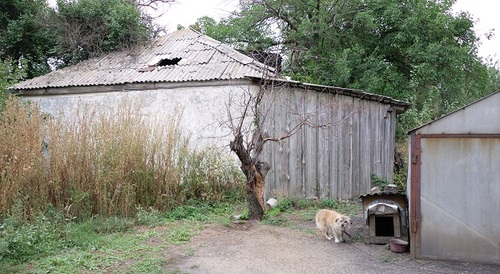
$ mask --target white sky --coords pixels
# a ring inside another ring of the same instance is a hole
[[[457,0],[453,10],[458,11],[465,11],[470,13],[473,17],[476,23],[474,28],[482,43],[479,49],[479,54],[481,57],[488,58],[490,57],[497,61],[500,61],[500,20],[498,12],[500,8],[500,1],[496,0]],[[485,34],[491,30],[494,29],[494,36],[489,40],[486,39]]]
[[[164,24],[167,31],[175,31],[178,24],[188,27],[190,25],[195,23],[197,19],[204,16],[208,16],[218,20],[218,19],[229,16],[231,12],[236,10],[239,2],[238,0],[176,0],[176,2],[162,10],[163,15],[159,20],[161,24]]]

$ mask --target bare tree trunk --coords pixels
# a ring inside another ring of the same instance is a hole
[[[250,178],[247,177],[247,199],[249,206],[249,220],[262,220],[265,208],[264,198],[265,176],[270,168],[269,164],[265,162],[258,162],[257,164],[253,165],[251,171]]]
[[[334,101],[332,101],[331,106],[323,106],[322,108],[300,114],[300,110],[291,109],[294,115],[299,114],[297,123],[288,128],[282,135],[272,136],[266,131],[264,126],[270,108],[274,107],[275,102],[273,96],[279,96],[279,90],[272,89],[266,90],[267,84],[262,84],[261,88],[256,95],[248,90],[242,101],[236,108],[232,108],[233,99],[231,96],[227,105],[228,117],[227,123],[232,132],[234,138],[230,143],[230,147],[231,151],[235,152],[241,163],[240,167],[246,177],[247,200],[249,207],[249,218],[252,220],[262,220],[265,210],[264,193],[266,176],[271,167],[269,164],[261,160],[260,156],[263,151],[263,147],[266,142],[277,142],[287,139],[294,135],[306,126],[314,128],[324,128],[337,124],[332,120],[322,121],[318,123],[314,122],[321,110],[326,111],[333,107]],[[265,93],[269,94],[269,98],[266,99],[266,105],[260,105]],[[251,126],[245,124],[246,120],[253,119]],[[234,120],[232,111],[238,112],[238,117]],[[286,104],[285,108],[290,108],[286,100],[281,104]],[[247,138],[251,135],[251,140],[244,140],[244,134]]]
[[[264,197],[263,197],[265,185],[265,178],[271,166],[265,162],[258,161],[252,158],[249,151],[244,147],[242,134],[238,134],[230,144],[231,150],[235,152],[242,163],[240,167],[246,177],[247,200],[249,207],[249,220],[262,220],[265,208],[264,203]]]
[[[247,199],[249,207],[249,219],[254,220],[261,220],[263,216],[264,212],[263,194],[264,182],[262,177],[253,164],[251,170],[247,170],[249,173],[250,177],[247,177]]]

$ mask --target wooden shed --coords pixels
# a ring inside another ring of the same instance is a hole
[[[305,126],[296,135],[282,141],[269,144],[266,148],[264,158],[272,167],[267,178],[267,194],[298,197],[353,199],[370,192],[372,174],[385,178],[389,181],[393,180],[395,137],[397,115],[409,108],[411,104],[386,97],[357,90],[288,81],[275,80],[267,83],[271,92],[284,94],[262,102],[262,108],[267,108],[269,122],[265,125],[268,132],[288,132],[296,119],[311,119],[314,125],[319,121],[331,121],[331,125],[324,127]]]
[[[213,39],[193,30],[183,29],[158,38],[145,45],[128,51],[111,53],[16,84],[10,90],[28,100],[40,105],[41,110],[56,116],[63,112],[67,118],[78,114],[74,111],[82,104],[91,104],[102,110],[118,106],[124,98],[140,103],[139,110],[143,118],[158,121],[158,126],[165,126],[171,114],[183,112],[181,125],[197,145],[217,146],[225,153],[230,154],[231,130],[226,126],[229,100],[241,100],[231,106],[240,106],[245,96],[266,89],[266,93],[280,96],[267,96],[260,103],[267,116],[266,130],[270,133],[286,131],[297,117],[307,117],[305,121],[336,120],[334,125],[321,128],[305,127],[291,138],[265,147],[265,160],[273,166],[267,178],[267,196],[276,194],[299,197],[329,197],[345,199],[353,199],[368,192],[371,186],[371,173],[392,180],[393,172],[396,114],[408,109],[410,104],[387,97],[356,90],[302,83],[279,77],[273,69]]]
[[[419,258],[439,259],[500,264],[500,172],[498,160],[500,156],[500,92],[496,92],[488,96],[432,122],[410,131],[409,152],[408,193],[410,212],[410,247],[412,256]]]

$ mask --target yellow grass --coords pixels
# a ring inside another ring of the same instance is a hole
[[[240,173],[231,160],[219,156],[221,152],[209,150],[193,151],[189,149],[189,140],[182,135],[180,124],[180,115],[174,116],[167,122],[156,125],[149,121],[145,121],[131,102],[125,102],[117,109],[102,113],[88,106],[80,107],[77,115],[71,119],[62,117],[58,119],[44,117],[36,106],[25,106],[15,99],[8,99],[5,110],[0,113],[0,214],[4,217],[9,214],[15,204],[22,206],[24,218],[30,218],[50,207],[64,213],[66,218],[89,217],[97,214],[106,215],[133,216],[137,207],[164,210],[183,203],[189,199],[209,201],[223,201],[230,192],[239,197],[243,187]]]

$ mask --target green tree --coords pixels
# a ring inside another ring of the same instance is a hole
[[[262,50],[270,48],[279,44],[279,38],[271,27],[265,24],[255,25],[254,18],[249,15],[245,15],[243,10],[241,14],[237,17],[223,18],[219,23],[214,19],[207,16],[201,17],[192,25],[190,27],[205,34],[206,35],[222,42],[233,45],[236,49],[249,52],[253,50]]]
[[[13,84],[16,83],[26,76],[25,72],[22,68],[22,66],[14,66],[12,60],[5,60],[5,61],[0,58],[0,113],[2,109],[3,111],[4,103],[7,98],[7,94],[6,92],[8,87]]]
[[[216,24],[205,18],[199,19],[200,30],[241,50],[281,50],[287,61],[284,72],[296,80],[364,90],[412,102],[414,108],[402,117],[399,130],[400,136],[407,129],[440,116],[499,88],[497,71],[483,62],[477,55],[478,38],[474,32],[472,18],[466,13],[455,15],[450,10],[455,0],[430,1],[423,0],[240,0],[241,12]]]
[[[21,59],[25,61],[26,78],[32,78],[44,74],[55,68],[66,66],[108,52],[131,47],[156,35],[161,29],[153,23],[153,18],[146,11],[150,8],[156,8],[160,5],[173,2],[175,0],[57,0],[57,8],[50,7],[45,0],[0,0],[0,57],[3,61],[10,60],[14,66],[19,65]]]
[[[117,50],[132,46],[148,39],[151,35],[151,29],[148,29],[149,22],[143,22],[141,12],[138,7],[129,1],[121,0],[80,0],[76,1],[66,0],[57,0],[57,6],[58,10],[57,15],[54,21],[57,22],[58,38],[58,58],[65,65],[76,63],[82,60],[100,55],[100,54]]]
[[[50,71],[50,68],[46,61],[55,54],[56,36],[56,30],[48,25],[46,18],[55,11],[49,8],[45,0],[0,0],[0,57],[4,62],[11,59],[13,65],[17,64],[20,59],[26,60],[26,65],[27,77],[34,77]]]

